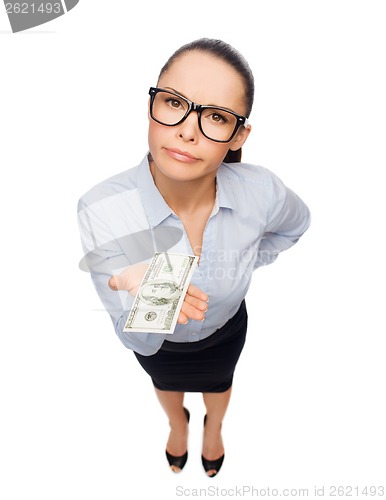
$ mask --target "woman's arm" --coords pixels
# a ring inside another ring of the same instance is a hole
[[[125,238],[115,238],[100,212],[86,205],[81,199],[78,206],[78,223],[85,256],[82,260],[82,269],[89,272],[99,297],[112,320],[116,333],[125,346],[141,354],[148,355],[156,352],[165,339],[165,334],[122,332],[137,290],[148,265],[145,261],[141,262],[132,262],[130,248],[133,243],[133,235],[129,235],[131,245],[124,245]],[[177,322],[185,324],[190,319],[203,319],[207,306],[208,296],[192,284],[188,290]]]
[[[260,244],[259,249],[258,256],[255,267],[258,267],[270,264],[275,261],[280,252],[288,249],[294,245],[308,228],[310,224],[310,212],[306,204],[292,190],[288,188],[274,175],[275,185],[274,183],[272,209],[269,218],[266,230]]]

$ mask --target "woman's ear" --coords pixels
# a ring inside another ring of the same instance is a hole
[[[240,149],[243,146],[247,139],[250,133],[252,128],[251,125],[247,125],[247,127],[241,127],[237,133],[235,137],[231,142],[229,149],[233,151]]]

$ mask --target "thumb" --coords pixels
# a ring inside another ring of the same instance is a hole
[[[131,284],[127,275],[123,274],[119,274],[121,275],[115,275],[111,276],[108,282],[109,287],[113,290],[115,291],[122,290],[130,291]]]
[[[117,276],[113,276],[109,278],[108,284],[109,286],[112,290],[117,291],[118,289],[118,283]]]

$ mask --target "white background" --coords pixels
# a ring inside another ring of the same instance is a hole
[[[0,497],[6,500],[176,498],[178,484],[193,496],[193,488],[219,487],[218,496],[231,496],[234,487],[307,488],[312,499],[314,486],[340,485],[357,487],[385,484],[385,230],[384,178],[386,125],[385,8],[384,1],[182,1],[144,2],[81,0],[78,6],[62,17],[29,31],[13,34],[2,8],[0,18],[1,280],[2,284],[0,372],[1,378]],[[201,394],[187,394],[186,404],[192,413],[188,464],[179,476],[168,470],[164,452],[169,427],[149,379],[115,335],[109,317],[103,311],[88,275],[77,269],[82,254],[76,219],[77,199],[95,183],[139,163],[147,150],[147,91],[170,54],[182,44],[202,36],[222,38],[240,50],[248,60],[256,77],[256,104],[252,117],[253,131],[244,150],[244,160],[272,169],[309,204],[313,215],[312,226],[300,242],[274,264],[256,272],[247,300],[250,322],[248,340],[235,374],[233,397],[224,424],[226,458],[220,474],[212,480],[205,477],[200,461],[203,407]]]

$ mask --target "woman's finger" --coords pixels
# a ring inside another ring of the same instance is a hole
[[[200,321],[204,320],[205,316],[205,313],[201,310],[198,309],[192,305],[184,301],[181,308],[181,311],[187,318],[195,320]]]
[[[189,294],[185,295],[184,302],[185,302],[198,309],[205,312],[208,308],[208,302],[189,295],[187,295]]]
[[[129,277],[126,275],[122,274],[120,275],[115,275],[110,278],[108,282],[109,287],[113,290],[117,291],[118,290],[125,290],[129,291],[131,287],[130,280],[129,282]]]
[[[177,321],[180,324],[187,324],[189,319],[184,313],[180,311]]]
[[[115,276],[111,276],[108,282],[109,287],[113,290],[116,291],[118,290],[116,278]]]
[[[125,290],[135,295],[146,271],[148,268],[148,263],[139,263],[126,267],[121,273],[117,275],[111,276],[108,282],[109,287],[114,291],[121,290]]]
[[[196,286],[192,284],[190,284],[187,290],[187,295],[201,300],[207,302],[208,300],[208,295]]]

